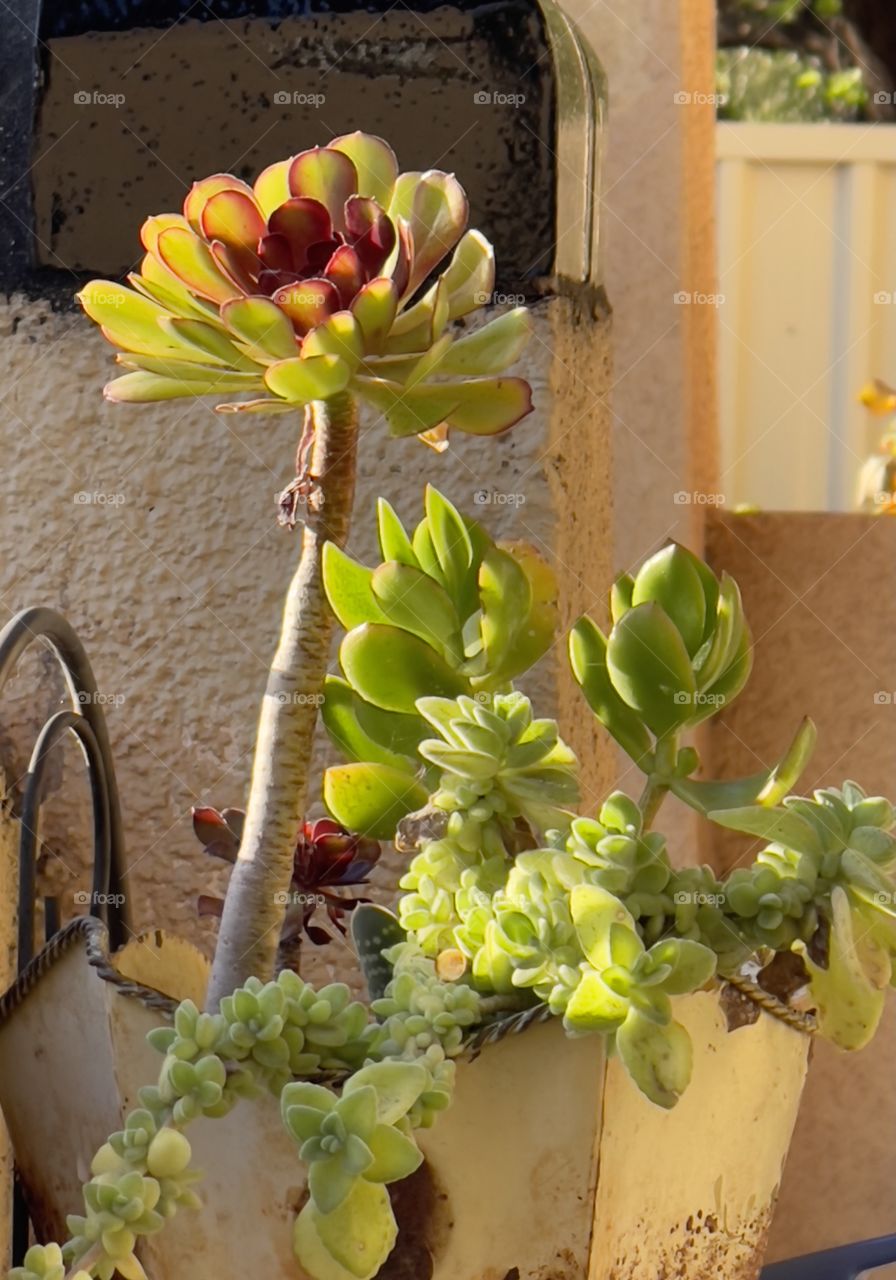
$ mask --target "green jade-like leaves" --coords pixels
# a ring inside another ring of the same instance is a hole
[[[339,651],[343,676],[327,679],[322,717],[332,740],[351,763],[327,774],[324,791],[329,810],[345,825],[369,834],[381,832],[426,801],[416,791],[421,764],[417,749],[429,730],[416,705],[423,697],[487,696],[537,661],[550,647],[557,628],[556,585],[548,568],[530,548],[516,544],[497,546],[477,523],[464,516],[431,485],[426,492],[424,518],[410,536],[391,507],[381,500],[378,513],[380,546],[385,561],[373,570],[365,567],[331,544],[324,549],[323,581],[332,609],[347,632]],[[365,796],[354,801],[350,793],[356,783],[363,784]],[[389,769],[407,774],[403,788]],[[400,813],[393,802],[403,795],[405,807]],[[374,794],[383,802],[377,811]]]

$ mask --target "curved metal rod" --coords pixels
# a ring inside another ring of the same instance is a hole
[[[53,649],[61,666],[72,698],[73,708],[90,726],[102,768],[108,800],[108,820],[110,839],[108,884],[105,891],[121,904],[118,910],[109,913],[110,946],[114,949],[122,946],[127,939],[129,916],[125,886],[125,849],[118,791],[105,718],[92,669],[83,646],[70,624],[56,610],[39,606],[20,611],[0,632],[0,692],[21,654],[37,639],[45,638]]]
[[[85,716],[70,710],[55,713],[45,724],[34,747],[24,788],[21,821],[19,873],[18,965],[21,970],[34,956],[34,911],[39,815],[44,796],[49,758],[53,747],[70,731],[79,740],[87,765],[92,798],[94,838],[94,862],[90,914],[102,918],[111,934],[114,919],[121,906],[121,898],[110,892],[111,849],[110,800],[103,762],[94,732]]]

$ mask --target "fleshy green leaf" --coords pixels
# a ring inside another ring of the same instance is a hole
[[[514,644],[517,636],[526,623],[532,606],[532,592],[528,577],[512,556],[494,546],[484,556],[479,569],[479,586],[482,609],[481,634],[490,674],[498,681],[502,680],[504,666],[512,661]]]
[[[293,1239],[294,1251],[302,1268],[316,1280],[372,1280],[383,1266],[397,1239],[397,1229],[388,1194],[384,1186],[359,1179],[349,1196],[336,1211],[322,1215],[312,1203],[307,1204],[297,1219]]]
[[[92,280],[76,295],[86,314],[100,326],[108,340],[128,351],[150,355],[168,355],[181,359],[204,363],[206,358],[174,334],[167,333],[160,327],[160,321],[173,318],[165,307],[135,291],[115,283],[101,280]]]
[[[596,970],[586,970],[569,1001],[564,1018],[564,1027],[572,1033],[609,1032],[620,1026],[629,1012],[629,1001],[611,990]]]
[[[446,663],[440,654],[418,637],[394,627],[376,624],[365,624],[354,629],[344,638],[340,651],[340,660],[345,674],[353,688],[367,701],[385,709],[409,714],[415,711],[417,698],[425,696],[455,697],[470,690],[468,682]]]
[[[421,1064],[412,1062],[384,1061],[366,1066],[349,1078],[344,1087],[344,1093],[349,1094],[359,1088],[373,1085],[377,1095],[377,1112],[379,1123],[393,1125],[408,1113],[428,1084],[429,1078],[427,1070]]]
[[[331,739],[348,761],[380,763],[395,768],[408,770],[416,765],[415,757],[394,752],[369,735],[359,723],[356,706],[359,699],[347,682],[337,677],[327,676],[324,685],[324,701],[321,711],[322,720]]]
[[[419,567],[410,539],[394,509],[384,498],[379,498],[377,508],[379,542],[383,561],[394,561],[414,567]]]
[[[626,1070],[639,1089],[652,1101],[667,1110],[676,1104],[691,1079],[693,1058],[693,1047],[686,1029],[674,1021],[662,1027],[633,1011],[616,1034],[616,1046]]]
[[[289,320],[282,310],[268,298],[259,297],[235,298],[221,308],[221,318],[231,333],[267,362],[277,361],[294,357],[298,354],[296,335]]]
[[[374,1156],[374,1162],[362,1175],[370,1182],[381,1183],[389,1183],[409,1177],[422,1163],[423,1155],[414,1141],[389,1124],[379,1124],[368,1144]]]
[[[386,417],[392,435],[400,437],[423,433],[444,423],[463,432],[478,435],[493,435],[508,429],[531,411],[531,388],[525,380],[517,378],[494,378],[472,379],[463,383],[424,383],[408,388],[384,379],[359,377],[355,383],[358,394]]]
[[[372,585],[373,571],[351,558],[334,543],[328,542],[324,547],[322,555],[322,574],[324,586],[330,605],[343,628],[348,630],[367,622],[386,623],[388,620],[373,593]]]
[[[350,369],[337,355],[323,354],[306,358],[296,357],[275,362],[268,367],[264,376],[265,383],[272,392],[292,403],[301,404],[332,397],[345,389],[350,379]]]
[[[811,976],[811,995],[817,1006],[819,1032],[843,1050],[861,1049],[873,1038],[883,1012],[887,988],[892,972],[892,963],[886,949],[871,931],[855,929],[846,892],[837,886],[832,893],[832,921],[828,946],[828,965],[825,969],[815,963],[803,941],[793,946],[801,954]]]
[[[599,971],[613,963],[610,947],[610,929],[613,924],[623,925],[636,934],[634,919],[625,906],[615,895],[596,885],[576,885],[570,893],[570,911],[582,949],[590,964]]]
[[[376,354],[382,351],[391,330],[397,310],[397,291],[393,282],[385,278],[377,278],[364,285],[351,303],[351,311],[359,325],[363,336],[365,351]]]
[[[347,199],[358,191],[358,174],[353,162],[345,152],[325,147],[317,147],[301,153],[292,160],[289,171],[289,186],[292,194],[317,200],[326,208],[330,215],[334,227],[341,232],[345,231],[344,209]]]
[[[352,763],[328,768],[324,776],[323,799],[331,815],[346,828],[379,839],[391,839],[401,819],[410,813],[423,807],[428,798],[428,793],[411,772],[376,763]]]
[[[437,368],[439,375],[480,376],[499,373],[515,362],[521,355],[531,335],[531,318],[528,309],[521,307],[500,316],[468,335],[453,342],[439,362]]]
[[[313,1203],[323,1216],[331,1214],[348,1198],[359,1176],[346,1170],[340,1157],[332,1157],[328,1159],[316,1160],[310,1165],[308,1176],[308,1186]]]
[[[693,716],[696,686],[689,656],[678,630],[660,606],[651,602],[635,606],[613,627],[607,646],[607,667],[614,686],[624,701],[641,715],[648,726],[660,737],[684,724]]]
[[[167,377],[144,371],[136,371],[115,379],[104,387],[104,395],[108,400],[118,403],[142,403],[187,397],[194,397],[215,393],[232,393],[235,389],[231,381],[215,377],[204,381]]]
[[[326,355],[337,356],[352,370],[357,366],[363,354],[363,337],[360,325],[350,311],[338,311],[309,332],[303,343],[302,350],[302,360],[306,361],[313,357]]]
[[[570,660],[573,672],[591,708],[601,723],[636,763],[646,763],[652,749],[652,741],[645,725],[638,714],[619,696],[610,679],[606,661],[607,641],[594,622],[586,616],[581,618],[572,629],[569,641]]]
[[[407,934],[394,914],[378,904],[362,903],[351,912],[350,932],[367,988],[370,1000],[381,999],[393,975],[393,967],[382,953],[386,950],[407,940]]]
[[[818,835],[811,822],[798,813],[788,809],[768,808],[757,805],[749,805],[744,807],[711,811],[707,816],[714,822],[723,827],[781,844],[798,853],[818,855],[821,851]]]
[[[802,722],[785,755],[771,770],[765,770],[752,776],[730,781],[702,781],[691,779],[679,779],[672,783],[671,790],[681,799],[706,817],[713,811],[740,808],[757,804],[767,807],[776,805],[793,790],[813,752],[817,737],[816,726],[807,717]]]
[[[373,572],[371,583],[374,596],[388,623],[421,638],[439,652],[453,665],[459,665],[463,660],[463,650],[457,613],[447,592],[429,576],[416,568],[394,562],[386,562]]]
[[[203,240],[191,230],[175,226],[162,231],[157,240],[157,252],[162,263],[191,291],[206,299],[221,304],[240,295],[240,290],[225,274]]]
[[[671,971],[660,985],[662,990],[669,995],[685,994],[702,988],[714,975],[716,968],[716,955],[710,948],[692,940],[679,938],[669,938],[656,943],[647,954],[654,965],[668,965]]]
[[[699,649],[703,639],[706,621],[706,602],[702,580],[694,565],[697,557],[676,543],[672,543],[648,559],[637,573],[632,594],[632,606],[654,601],[660,605],[679,631],[689,655],[693,657]]]
[[[357,131],[336,138],[327,145],[329,149],[339,151],[347,155],[354,165],[357,175],[357,190],[360,195],[374,199],[384,209],[388,206],[393,188],[398,175],[398,164],[393,150],[382,138]]]

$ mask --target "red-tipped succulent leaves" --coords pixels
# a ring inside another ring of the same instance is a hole
[[[518,358],[529,334],[528,312],[520,307],[459,338],[451,332],[452,322],[477,310],[494,290],[494,259],[491,245],[477,230],[466,230],[467,196],[453,176],[439,171],[399,173],[394,152],[379,138],[355,132],[266,168],[253,187],[230,175],[214,175],[193,185],[182,213],[149,217],[140,234],[146,253],[139,273],[128,276],[132,288],[104,281],[91,281],[79,295],[82,306],[120,350],[117,360],[129,370],[105,388],[110,400],[136,402],[212,394],[229,397],[217,409],[232,412],[279,412],[349,391],[384,415],[394,436],[455,428],[476,434],[492,434],[511,426],[531,409],[529,385],[521,378],[497,376]],[[422,289],[450,254],[448,265]],[[232,401],[239,392],[253,398]]]

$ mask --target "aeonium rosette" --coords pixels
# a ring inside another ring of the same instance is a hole
[[[432,433],[430,443],[441,443],[449,427],[475,434],[493,434],[511,426],[531,410],[530,387],[522,378],[497,376],[517,359],[529,335],[528,312],[519,307],[458,338],[451,323],[475,312],[491,295],[495,281],[492,245],[476,230],[466,230],[468,199],[454,176],[437,170],[400,173],[394,153],[382,139],[356,132],[267,167],[252,187],[234,176],[218,174],[193,184],[182,211],[148,218],[140,234],[146,253],[139,272],[127,276],[132,288],[97,279],[79,294],[82,307],[121,351],[116,359],[129,371],[106,386],[105,395],[113,401],[142,402],[211,394],[226,396],[218,411],[277,413],[349,391],[384,415],[394,436]],[[423,289],[450,253],[449,265]],[[236,393],[261,393],[235,402]]]

